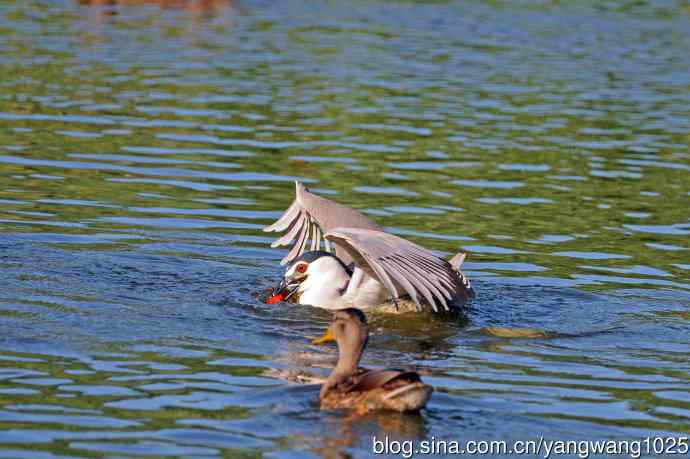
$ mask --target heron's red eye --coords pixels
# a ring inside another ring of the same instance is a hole
[[[296,271],[300,273],[305,273],[307,269],[307,265],[305,264],[301,264],[296,267]]]

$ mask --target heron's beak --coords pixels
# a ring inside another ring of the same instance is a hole
[[[335,339],[331,330],[330,327],[329,327],[324,334],[320,337],[313,340],[312,339],[312,344],[318,345],[333,341],[335,340]]]
[[[273,290],[271,294],[265,301],[266,304],[272,304],[276,303],[280,301],[286,301],[296,293],[299,286],[300,282],[294,280],[289,278],[284,278]]]

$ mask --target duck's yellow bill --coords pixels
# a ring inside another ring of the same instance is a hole
[[[312,344],[318,345],[333,341],[335,340],[335,339],[331,331],[330,326],[321,337],[312,340]]]

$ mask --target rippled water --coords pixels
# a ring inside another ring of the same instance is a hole
[[[632,438],[690,430],[690,44],[689,9],[681,2],[384,2],[195,2],[193,7],[160,8],[155,2],[93,7],[85,2],[1,2],[0,8],[0,456],[35,457],[106,455],[319,457],[369,456],[372,434],[399,438],[504,439]],[[280,257],[260,228],[275,219],[292,199],[294,178],[316,191],[369,214],[389,230],[446,255],[462,250],[469,253],[465,268],[479,294],[462,322],[426,316],[372,316],[373,336],[363,363],[368,366],[401,365],[416,366],[437,389],[427,410],[418,416],[376,415],[356,422],[341,413],[321,413],[316,406],[318,389],[275,378],[278,370],[325,374],[336,352],[308,344],[330,318],[325,312],[300,306],[264,305],[259,299],[281,274]],[[531,329],[524,338],[512,337],[501,329]]]

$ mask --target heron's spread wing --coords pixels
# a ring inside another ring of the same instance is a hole
[[[420,296],[436,311],[454,309],[459,298],[466,300],[469,294],[458,273],[449,263],[439,258],[427,249],[394,235],[380,231],[357,228],[337,228],[324,235],[326,239],[331,241],[348,253],[357,266],[380,281],[395,298],[407,293],[421,310]]]
[[[335,228],[342,227],[350,227],[374,230],[382,230],[379,226],[361,213],[342,205],[311,193],[300,183],[296,181],[296,193],[295,200],[279,219],[273,224],[265,228],[264,231],[285,233],[271,244],[272,247],[289,245],[291,247],[287,255],[280,263],[285,264],[290,262],[302,254],[306,249],[307,241],[311,240],[310,250],[316,250],[320,248],[323,234]],[[346,252],[336,249],[337,256],[347,265],[352,261]]]

